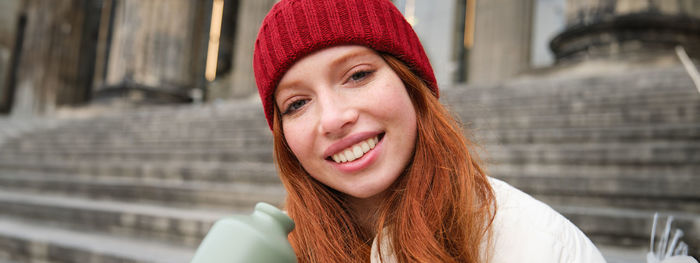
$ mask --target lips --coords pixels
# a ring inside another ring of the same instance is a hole
[[[356,160],[371,152],[382,139],[384,135],[384,132],[361,132],[359,133],[353,134],[333,144],[324,151],[325,158],[327,161],[339,164],[345,164]]]

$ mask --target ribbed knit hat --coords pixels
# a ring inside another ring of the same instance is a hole
[[[389,53],[405,63],[420,77],[424,80],[437,96],[438,88],[433,71],[426,54],[416,34],[400,12],[389,0],[282,0],[274,5],[263,21],[255,43],[253,63],[256,81],[268,124],[272,128],[274,102],[273,98],[274,90],[285,73],[296,61],[313,52],[327,47],[346,44],[364,45],[380,52]]]

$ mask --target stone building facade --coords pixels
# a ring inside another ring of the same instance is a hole
[[[212,82],[204,79],[213,1],[177,0],[172,1],[100,0],[63,0],[52,4],[39,1],[3,0],[0,38],[0,112],[24,115],[51,113],[56,107],[81,105],[89,102],[119,100],[134,103],[156,103],[189,102],[199,96],[208,101],[255,97],[256,89],[250,61],[258,25],[275,0],[223,0],[223,18],[217,40],[219,44],[216,79]],[[469,2],[465,0],[433,2],[409,0],[395,0],[395,4],[410,18],[433,63],[438,81],[443,88],[459,87],[461,83],[492,84],[535,72],[541,72],[541,56],[555,29],[557,35],[551,41],[551,49],[559,64],[595,59],[617,59],[667,53],[677,45],[684,46],[692,58],[697,56],[700,39],[697,22],[700,13],[697,1],[656,0],[652,1],[620,0],[581,1],[577,0],[501,0]],[[565,18],[541,20],[554,10],[564,7],[567,13],[554,15]],[[471,5],[476,11],[467,15]],[[549,35],[542,35],[542,30],[549,30]],[[467,38],[474,39],[469,45],[465,42]]]

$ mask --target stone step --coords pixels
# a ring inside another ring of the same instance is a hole
[[[573,144],[524,144],[490,145],[486,147],[485,159],[494,164],[525,164],[529,163],[544,164],[563,164],[616,165],[682,165],[696,163],[700,163],[700,142],[648,142],[630,143],[612,142]]]
[[[184,162],[125,161],[113,162],[99,161],[101,162],[79,160],[71,162],[59,161],[51,161],[37,162],[18,159],[7,160],[0,158],[0,174],[10,174],[18,172],[27,172],[51,174],[68,174],[78,177],[96,179],[103,177],[118,177],[139,178],[143,180],[158,180],[162,179],[170,181],[197,181],[229,183],[233,182],[263,184],[279,184],[280,180],[272,163],[239,162],[229,163],[207,162],[198,162],[194,161]]]
[[[656,232],[658,236],[664,229],[667,216],[672,215],[674,219],[672,227],[682,230],[684,234],[681,240],[688,244],[691,249],[690,254],[696,258],[700,257],[700,250],[696,249],[700,246],[700,213],[692,213],[677,211],[663,211],[617,208],[586,206],[554,206],[554,208],[579,227],[595,244],[636,247],[649,247],[654,212],[659,212],[659,220]]]
[[[20,140],[14,140],[3,145],[3,151],[29,151],[52,150],[64,150],[69,151],[74,149],[79,151],[91,149],[111,150],[130,149],[166,149],[174,151],[193,149],[205,150],[216,149],[247,148],[254,148],[267,147],[272,148],[273,142],[271,136],[263,136],[251,133],[247,136],[239,134],[222,137],[207,137],[203,136],[195,137],[179,138],[167,137],[165,138],[153,136],[152,138],[134,137],[117,137],[115,134],[108,137],[87,134],[83,137],[65,138],[23,138]],[[94,138],[103,137],[103,140],[98,140]]]
[[[65,124],[45,132],[37,131],[36,134],[51,134],[57,132],[71,132],[88,130],[99,131],[120,131],[124,132],[134,130],[161,130],[160,127],[165,127],[169,130],[193,129],[208,130],[231,129],[231,130],[257,128],[269,130],[267,126],[261,106],[257,103],[252,105],[246,102],[230,102],[243,104],[233,109],[227,109],[214,113],[201,114],[197,112],[197,106],[180,105],[180,106],[167,108],[161,112],[153,113],[149,112],[147,107],[129,111],[120,111],[111,109],[107,112],[99,114],[92,114],[86,117],[80,114],[76,117],[69,116],[59,120]],[[92,111],[90,106],[78,111]],[[250,112],[254,112],[254,116],[246,117]],[[138,112],[143,109],[146,112]]]
[[[582,87],[555,87],[543,85],[536,87],[524,87],[520,85],[505,84],[504,86],[481,87],[467,86],[441,91],[446,97],[442,97],[442,101],[450,105],[498,105],[506,108],[518,107],[558,105],[565,107],[574,106],[597,105],[603,107],[625,104],[651,105],[660,103],[667,100],[672,101],[697,101],[697,91],[690,81],[689,85],[671,86],[660,85],[653,86],[628,88],[629,84],[622,87],[611,85],[604,85],[597,87],[586,86]]]
[[[260,119],[264,124],[264,114],[261,103],[251,104],[238,101],[231,101],[231,103],[240,104],[234,109],[223,109],[215,111],[208,111],[204,112],[195,110],[196,108],[186,104],[170,109],[159,112],[152,112],[135,109],[131,111],[127,111],[114,114],[101,114],[95,116],[100,116],[100,124],[136,123],[147,125],[165,123],[173,124],[182,123],[188,123],[192,121],[204,121],[211,120],[222,121],[234,119],[244,119],[249,120]],[[228,124],[235,125],[234,123],[228,122],[221,122]]]
[[[82,132],[86,130],[96,133],[112,133],[116,132],[124,134],[143,133],[154,133],[183,135],[198,134],[209,134],[213,132],[225,133],[246,131],[251,130],[257,130],[270,132],[264,117],[259,117],[261,118],[252,120],[228,118],[217,120],[218,119],[196,120],[183,120],[178,123],[135,123],[124,120],[121,122],[109,123],[105,124],[102,119],[98,118],[93,119],[88,122],[66,126],[50,131],[37,132],[35,136],[50,135],[56,134],[69,136],[76,132]]]
[[[0,196],[0,216],[20,219],[24,218],[47,225],[53,225],[81,231],[93,231],[109,235],[159,241],[196,248],[216,220],[243,211],[232,211],[228,212],[209,210],[173,208],[144,204],[85,199],[54,195],[38,195],[31,193],[11,191],[1,191]]]
[[[528,111],[528,109],[515,109],[511,111],[495,112],[486,109],[482,111],[467,109],[458,109],[457,113],[462,121],[467,123],[472,122],[485,123],[487,124],[496,123],[501,125],[497,128],[508,128],[513,123],[518,127],[547,127],[551,126],[558,127],[567,127],[567,125],[580,125],[580,127],[602,127],[641,124],[649,124],[658,125],[680,123],[696,123],[700,122],[700,101],[692,105],[664,105],[660,107],[619,108],[606,111],[587,112],[577,113],[565,113],[554,111]],[[562,121],[564,125],[560,124]]]
[[[650,172],[634,173],[634,170],[617,173],[602,173],[599,168],[597,174],[595,169],[586,169],[574,170],[579,167],[571,167],[569,172],[534,172],[525,170],[521,171],[503,171],[494,167],[489,170],[493,176],[501,179],[532,195],[537,196],[551,204],[571,205],[576,204],[594,204],[602,206],[621,207],[631,207],[645,209],[688,211],[700,213],[700,187],[699,166],[695,166],[694,169],[676,174],[661,174]]]
[[[471,128],[484,129],[512,129],[535,128],[599,128],[623,126],[646,125],[689,124],[696,123],[700,123],[700,103],[698,105],[682,114],[670,107],[665,109],[654,109],[647,111],[622,111],[601,113],[581,114],[564,115],[550,114],[520,114],[516,113],[496,117],[492,116],[473,115],[467,115],[468,113],[459,112],[462,122]]]
[[[26,119],[9,118],[0,116],[0,149],[9,141],[15,140],[16,138],[33,131],[39,131],[47,129],[53,129],[62,125],[64,121],[59,119],[42,118]]]
[[[569,205],[607,207],[613,209],[642,209],[658,211],[682,211],[694,213],[698,213],[698,200],[693,200],[689,201],[685,200],[680,200],[662,199],[654,197],[644,196],[599,195],[584,195],[562,194],[552,194],[548,193],[544,194],[531,193],[532,196],[548,204],[565,206]],[[528,189],[523,189],[523,191],[531,191]]]
[[[634,72],[619,73],[612,75],[582,76],[583,77],[567,76],[562,78],[552,77],[544,77],[525,79],[520,79],[496,85],[461,85],[441,90],[441,94],[446,94],[445,98],[475,99],[499,97],[499,98],[531,96],[529,97],[544,97],[559,96],[563,99],[568,97],[573,98],[590,97],[595,94],[605,94],[609,96],[618,96],[622,94],[638,94],[654,92],[692,91],[694,87],[692,80],[683,67],[678,67],[668,70],[661,70],[657,69]]]
[[[248,119],[229,117],[203,118],[195,118],[175,120],[171,119],[157,120],[153,120],[145,119],[141,121],[134,121],[128,118],[118,119],[106,119],[100,116],[87,120],[77,121],[72,122],[71,125],[62,126],[56,129],[58,131],[67,131],[86,130],[105,131],[116,130],[126,132],[138,130],[148,130],[161,131],[163,127],[179,130],[194,130],[210,128],[216,129],[235,130],[255,128],[262,129],[268,129],[266,121],[263,115],[252,119]]]
[[[275,205],[281,204],[285,195],[284,188],[279,184],[270,184],[203,182],[184,182],[177,180],[160,180],[144,178],[102,177],[98,179],[62,174],[49,174],[25,172],[17,172],[10,174],[0,174],[0,190],[20,191],[39,194],[47,193],[74,197],[125,202],[141,202],[147,204],[154,204],[188,208],[193,207],[235,211],[252,207],[258,202],[265,202]]]
[[[472,132],[481,143],[488,144],[520,144],[531,143],[536,144],[579,143],[612,142],[641,142],[664,141],[672,142],[685,141],[696,141],[700,140],[700,124],[696,123],[683,124],[643,125],[595,128],[560,128],[562,129],[548,128],[498,129],[479,129]]]
[[[648,177],[656,176],[660,177],[669,176],[694,177],[700,173],[700,163],[690,163],[682,165],[591,165],[583,164],[579,165],[571,164],[553,164],[531,163],[519,164],[507,163],[501,164],[487,164],[486,169],[488,173],[496,175],[514,175],[522,174],[527,175],[560,176],[564,177],[571,176],[589,175],[599,177],[614,177],[620,175],[628,175],[632,176],[636,175]]]
[[[262,107],[259,102],[255,101],[237,100],[228,100],[226,101],[220,101],[204,104],[180,104],[158,105],[146,105],[135,107],[124,108],[110,106],[102,107],[96,106],[88,107],[87,110],[97,110],[101,116],[115,119],[120,118],[141,119],[155,116],[168,117],[174,120],[181,119],[187,119],[195,117],[199,117],[203,118],[210,117],[236,115],[242,116],[254,114],[263,115]]]
[[[239,120],[245,121],[249,125],[266,126],[266,122],[263,114],[262,105],[244,105],[240,109],[223,111],[215,114],[184,114],[180,115],[176,112],[165,112],[158,114],[141,113],[137,112],[112,115],[97,115],[93,123],[82,121],[73,123],[70,127],[66,127],[63,129],[83,129],[87,128],[98,129],[121,129],[134,127],[155,128],[162,126],[174,126],[187,127],[191,125],[203,126],[214,125],[218,127],[245,127],[248,125],[240,125]],[[184,113],[188,113],[188,106],[181,106]]]
[[[140,160],[157,161],[198,161],[221,162],[265,162],[272,163],[273,157],[271,146],[262,148],[254,148],[244,149],[240,148],[230,149],[182,149],[177,151],[173,151],[169,149],[131,149],[110,150],[88,149],[64,151],[52,149],[48,150],[25,151],[19,152],[0,152],[0,159],[11,160],[26,160],[36,162],[44,162],[67,161],[67,162],[87,160],[100,161],[136,161]]]
[[[485,86],[472,85],[460,86],[441,90],[441,94],[448,95],[440,99],[446,102],[465,102],[472,103],[485,102],[492,103],[529,101],[534,102],[551,102],[556,103],[581,102],[604,103],[622,100],[637,101],[662,97],[672,98],[684,94],[691,95],[697,93],[691,80],[685,83],[648,83],[644,85],[626,85],[620,86],[616,83],[609,82],[598,85],[580,85],[576,81],[564,82],[554,84],[542,82],[531,84],[536,86],[523,85],[524,82],[514,82]]]
[[[188,262],[194,254],[195,249],[188,247],[164,244],[160,242],[148,241],[140,239],[119,237],[84,231],[79,231],[33,222],[26,219],[15,219],[0,217],[0,261],[5,260],[19,262],[77,262],[94,263],[92,262],[159,263]]]
[[[63,131],[57,130],[49,132],[28,134],[22,137],[33,140],[42,140],[46,141],[63,140],[92,141],[98,143],[104,141],[121,141],[134,139],[145,140],[172,139],[189,140],[203,138],[212,138],[225,139],[234,137],[255,136],[272,137],[272,133],[266,128],[251,128],[235,130],[226,130],[215,128],[205,128],[195,132],[191,132],[187,130],[172,130],[167,127],[163,127],[163,130],[142,130],[136,129],[132,131],[108,130],[110,131],[98,131],[90,129],[71,131]]]
[[[83,129],[58,129],[49,131],[37,132],[25,135],[24,137],[34,140],[44,140],[48,141],[61,140],[75,140],[84,141],[86,140],[98,142],[106,140],[113,140],[120,141],[131,138],[146,139],[152,140],[162,138],[189,140],[193,138],[224,138],[261,135],[271,137],[271,133],[268,127],[250,127],[231,129],[233,128],[209,127],[198,126],[189,128],[181,128],[165,125],[157,129],[150,129],[135,127],[128,129],[109,129],[99,130],[88,127]]]
[[[555,113],[564,115],[606,112],[625,110],[655,109],[672,106],[678,108],[692,108],[700,103],[700,95],[695,91],[688,89],[688,91],[672,93],[664,92],[657,92],[649,94],[624,94],[618,97],[611,97],[606,94],[600,94],[603,96],[597,97],[584,96],[568,99],[564,99],[551,96],[530,97],[510,98],[494,97],[489,100],[477,101],[450,101],[446,102],[449,108],[465,113],[476,112],[482,115],[491,115],[495,116],[512,113],[526,113],[530,114],[535,113],[550,114]]]

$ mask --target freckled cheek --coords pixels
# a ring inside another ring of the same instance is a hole
[[[372,102],[373,109],[377,112],[385,116],[394,118],[398,116],[402,116],[402,118],[408,118],[412,115],[415,115],[415,111],[413,110],[413,106],[403,86],[395,86],[387,85],[380,88],[378,93],[368,96]]]
[[[283,124],[285,138],[292,152],[302,164],[308,161],[313,155],[314,136],[313,135],[312,130],[308,129],[309,125],[305,125],[296,120]]]

